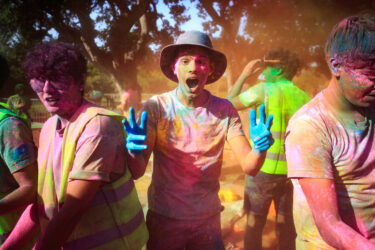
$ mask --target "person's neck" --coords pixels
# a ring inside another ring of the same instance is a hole
[[[207,90],[203,90],[201,94],[195,97],[186,96],[180,89],[178,86],[177,91],[177,96],[179,100],[184,106],[189,107],[195,108],[203,106],[206,103],[209,96],[208,92]]]
[[[77,107],[73,110],[67,114],[65,114],[57,115],[59,120],[60,120],[61,127],[59,128],[65,128],[66,126],[69,122],[72,117],[81,106],[83,103],[83,99],[82,99]]]
[[[279,76],[275,76],[272,80],[272,83],[275,83],[283,81],[291,81],[287,79],[283,76],[285,75],[277,75]]]
[[[336,111],[337,112],[344,116],[357,122],[363,121],[365,118],[366,109],[361,107],[358,107],[349,102],[344,96],[343,92],[342,94],[342,89],[338,87],[340,83],[338,81],[335,77],[332,77],[328,86],[323,92],[327,100],[330,104]]]

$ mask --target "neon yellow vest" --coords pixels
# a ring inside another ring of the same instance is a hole
[[[141,249],[148,239],[148,234],[142,210],[130,171],[126,166],[124,175],[119,179],[112,183],[103,184],[99,189],[90,206],[67,241],[63,246],[64,249]],[[53,161],[53,147],[54,137],[57,121],[57,116],[51,117],[45,124],[42,129],[40,136],[40,145],[38,153],[38,202],[39,210],[45,213],[39,217],[43,229],[48,222],[57,211],[59,206],[64,203],[68,181],[68,177],[73,165],[75,154],[76,144],[87,123],[93,118],[98,115],[115,116],[120,122],[123,117],[113,112],[102,108],[94,106],[90,103],[84,103],[70,120],[64,131],[62,146],[62,173],[59,194],[56,195],[54,184],[52,163]]]
[[[6,214],[0,216],[0,237],[4,234],[9,233],[13,228],[17,222],[22,212],[23,211],[18,211]],[[19,115],[15,113],[10,110],[8,105],[4,103],[0,102],[0,122],[5,119],[9,117],[15,117],[23,121],[26,125],[30,127],[30,124],[28,120],[26,115],[22,113],[23,114]],[[0,194],[0,199],[1,199],[7,195],[8,194]],[[1,242],[0,240],[0,244],[1,246]]]
[[[271,128],[272,135],[274,139],[274,144],[268,149],[265,161],[260,171],[270,174],[280,174],[287,175],[287,166],[284,148],[285,133],[289,120],[297,110],[310,100],[310,97],[303,91],[297,87],[290,81],[281,81],[274,83],[265,83],[265,100],[264,102],[267,116],[272,113],[273,117],[273,124]]]

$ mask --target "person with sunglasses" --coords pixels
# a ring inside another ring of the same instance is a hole
[[[37,231],[41,232],[34,249],[89,249],[93,248],[108,249],[141,249],[148,239],[148,234],[141,205],[136,192],[131,172],[132,165],[128,164],[125,146],[125,135],[121,122],[123,117],[114,112],[107,110],[89,102],[83,98],[85,80],[87,73],[87,63],[82,54],[72,45],[60,42],[54,43],[43,43],[37,46],[27,54],[23,67],[30,80],[30,85],[37,95],[46,109],[53,115],[44,124],[40,134],[38,154],[38,203],[28,206],[12,233],[4,244],[3,249],[20,249]]]

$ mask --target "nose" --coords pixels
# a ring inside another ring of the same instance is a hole
[[[197,62],[195,60],[191,60],[191,61],[189,65],[189,71],[191,72],[195,72],[197,67]]]
[[[43,88],[43,92],[46,93],[53,91],[54,89],[50,81],[49,80],[45,80]]]

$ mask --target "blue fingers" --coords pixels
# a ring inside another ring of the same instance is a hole
[[[127,133],[129,133],[130,129],[130,125],[126,118],[125,117],[122,121],[124,128]]]
[[[141,153],[137,151],[139,151],[147,149],[147,145],[142,145],[136,144],[132,142],[126,144],[127,148],[131,151],[129,152],[136,153]]]
[[[147,122],[148,118],[147,113],[146,111],[143,111],[141,117],[141,121],[140,128],[143,129],[147,129]]]
[[[129,116],[128,120],[123,118],[123,122],[124,128],[127,133],[126,143],[126,147],[129,151],[130,152],[136,154],[140,154],[143,150],[147,149],[147,145],[143,144],[144,143],[146,139],[147,129],[147,112],[143,112],[141,116],[141,122],[140,127],[137,123],[136,118],[135,111],[133,107],[130,107],[129,112]]]
[[[127,141],[138,141],[142,142],[145,141],[146,137],[145,135],[144,135],[128,134],[127,139]]]
[[[258,152],[264,151],[268,149],[273,143],[274,142],[270,130],[273,121],[273,117],[274,116],[270,115],[265,123],[266,118],[265,107],[263,104],[260,107],[259,118],[259,122],[257,125],[256,120],[256,112],[253,108],[250,112],[250,137],[254,144],[254,150]]]
[[[134,129],[137,125],[135,116],[135,112],[133,107],[130,107],[129,112],[129,120],[131,128]]]
[[[265,122],[265,115],[266,117],[265,110],[265,106],[263,103],[260,107],[260,118],[259,123],[264,124]]]
[[[250,112],[250,125],[251,127],[255,127],[256,125],[256,111],[253,109],[251,109]]]

